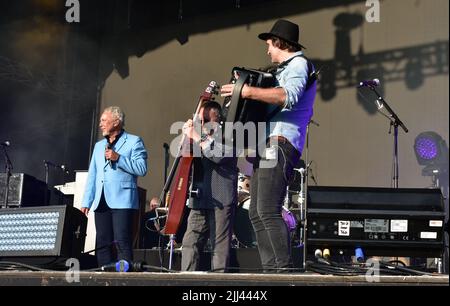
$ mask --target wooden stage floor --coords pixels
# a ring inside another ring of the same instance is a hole
[[[313,273],[279,274],[256,274],[234,273],[187,272],[165,273],[143,272],[129,272],[125,273],[113,272],[79,272],[79,282],[68,283],[66,276],[69,275],[69,279],[75,279],[74,275],[66,272],[49,272],[3,271],[0,275],[0,286],[68,286],[72,285],[79,286],[200,286],[226,286],[230,287],[253,286],[265,287],[270,286],[449,286],[449,275],[425,276],[380,276],[378,281],[369,283],[365,276],[342,276],[322,275]]]

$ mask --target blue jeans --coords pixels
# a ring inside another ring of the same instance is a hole
[[[300,154],[287,140],[273,144],[269,143],[261,159],[256,161],[251,182],[251,201],[249,209],[249,216],[255,232],[260,258],[264,272],[287,272],[292,267],[290,235],[286,225],[282,217],[282,208],[288,182],[292,175],[294,166],[300,160]],[[275,167],[263,167],[269,162],[276,162]],[[269,151],[276,152],[275,160],[273,154],[265,155]]]
[[[96,254],[99,267],[109,264],[122,259],[131,262],[133,258],[132,253],[132,228],[133,216],[136,210],[130,209],[111,209],[107,204],[102,193],[102,196],[99,206],[95,211],[96,239]],[[114,258],[112,246],[115,245],[117,252],[117,258]]]

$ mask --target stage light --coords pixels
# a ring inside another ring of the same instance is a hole
[[[419,163],[423,165],[430,161],[434,160],[437,156],[438,154],[438,150],[437,143],[431,138],[420,138],[418,139],[417,139],[415,144],[415,148]]]
[[[432,165],[440,165],[446,163],[448,164],[448,159],[446,162],[446,147],[445,142],[440,135],[434,132],[425,132],[418,135],[415,140],[414,148],[417,160],[419,165],[423,165],[427,166]]]
[[[69,206],[48,206],[44,207],[0,209],[0,257],[52,256],[71,257],[79,257],[84,246],[86,231],[87,220],[86,216],[77,209]]]

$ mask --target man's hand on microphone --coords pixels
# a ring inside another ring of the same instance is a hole
[[[118,160],[120,156],[120,155],[113,150],[111,149],[106,149],[105,152],[105,157],[106,159],[114,162]]]

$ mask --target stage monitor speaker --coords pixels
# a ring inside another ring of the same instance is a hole
[[[440,189],[402,189],[380,188],[338,187],[308,187],[307,216],[307,249],[309,254],[318,249],[329,249],[335,255],[353,255],[356,248],[362,248],[365,255],[374,256],[435,257],[441,257],[444,250],[444,232],[445,214],[443,197]]]
[[[79,210],[70,206],[45,206],[47,207],[14,208],[0,209],[0,257],[27,257],[34,256],[38,257],[51,256],[69,258],[79,258],[84,247],[86,233],[87,219],[85,215]]]
[[[49,191],[47,191],[47,185],[43,181],[38,180],[34,177],[24,173],[14,173],[10,178],[8,198],[8,207],[27,207],[43,205],[45,198],[45,193]],[[0,207],[4,206],[5,193],[6,177],[6,173],[0,173]]]

